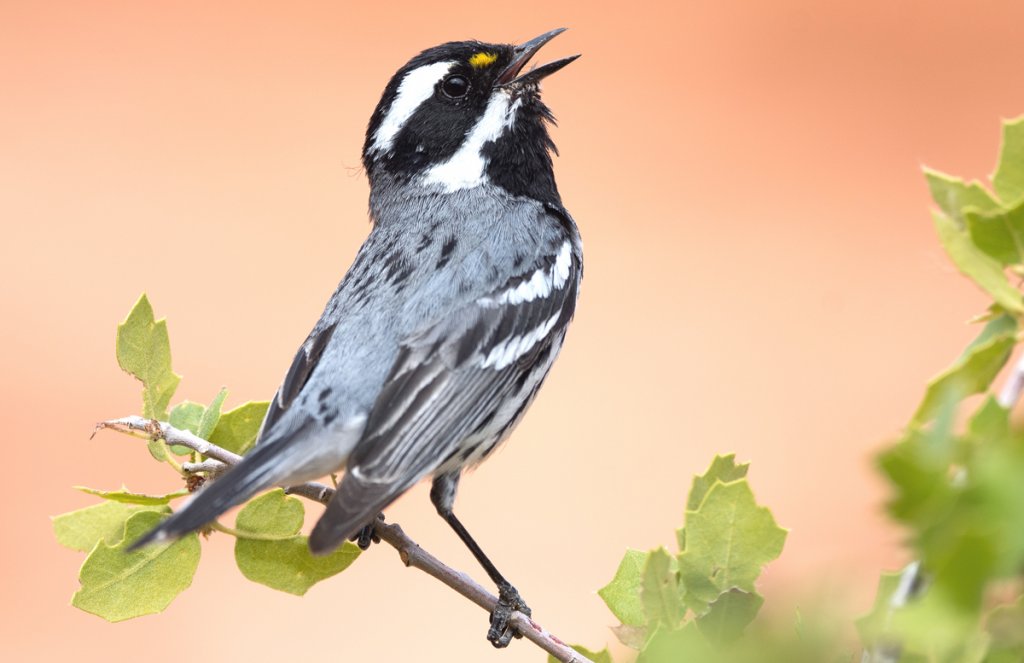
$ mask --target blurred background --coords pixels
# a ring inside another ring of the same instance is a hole
[[[690,482],[721,451],[750,462],[753,489],[790,533],[785,552],[761,580],[768,608],[785,615],[815,599],[855,614],[869,606],[879,570],[905,563],[898,532],[880,514],[886,492],[871,468],[871,456],[910,417],[927,379],[955,357],[976,331],[965,324],[987,301],[953,271],[934,237],[921,165],[981,178],[995,166],[1001,118],[1024,114],[1022,3],[865,0],[847,3],[788,0],[594,4],[590,3],[46,2],[2,0],[0,9],[0,289],[3,301],[0,387],[6,459],[0,554],[0,659],[106,661],[117,655],[176,662],[193,653],[212,659],[541,661],[542,653],[523,641],[498,654],[485,642],[486,615],[421,573],[403,568],[391,548],[375,547],[347,572],[296,598],[249,583],[235,570],[227,537],[208,540],[194,584],[163,614],[113,626],[68,606],[83,555],[57,546],[47,517],[94,503],[71,485],[163,492],[179,484],[138,442],[108,432],[88,440],[95,421],[140,411],[139,385],[117,369],[114,330],[142,290],[169,324],[175,367],[184,377],[176,398],[208,402],[222,385],[230,387],[229,406],[270,396],[369,229],[360,154],[364,126],[390,75],[418,50],[452,39],[522,41],[559,25],[572,28],[543,51],[548,60],[580,51],[584,57],[545,83],[545,98],[558,117],[556,169],[563,197],[585,235],[587,267],[578,315],[565,350],[537,403],[504,450],[463,483],[457,511],[498,565],[520,588],[541,623],[567,639],[600,648],[615,621],[594,592],[612,577],[624,549],[672,545]],[[421,485],[388,511],[423,545],[453,565],[483,578],[470,556],[436,516]]]

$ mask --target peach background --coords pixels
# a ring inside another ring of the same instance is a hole
[[[549,81],[545,96],[559,118],[557,171],[562,191],[586,238],[587,271],[579,313],[562,359],[535,407],[504,452],[463,483],[459,513],[553,631],[591,646],[611,640],[611,617],[593,592],[610,578],[624,548],[671,544],[691,478],[720,450],[750,461],[756,494],[792,531],[783,558],[764,575],[768,604],[783,612],[811,593],[863,610],[880,568],[900,564],[899,535],[878,514],[884,491],[870,468],[870,455],[906,421],[926,379],[953,358],[975,331],[962,324],[987,302],[948,265],[932,233],[920,164],[982,177],[994,164],[1000,118],[1024,113],[1022,2],[813,2],[557,3],[253,3],[23,2],[0,2],[0,287],[3,294],[1,395],[5,443],[0,654],[3,659],[106,661],[126,654],[156,663],[190,658],[271,660],[543,660],[538,650],[520,642],[498,656],[483,639],[485,615],[421,574],[403,569],[391,549],[376,548],[349,571],[298,599],[249,584],[232,567],[229,540],[211,539],[193,586],[164,614],[114,626],[68,607],[82,556],[54,543],[47,516],[90,504],[71,484],[158,491],[177,484],[138,444],[110,433],[87,440],[94,421],[139,410],[137,386],[116,368],[113,329],[142,289],[169,321],[176,368],[185,378],[178,397],[207,401],[223,382],[231,388],[230,404],[270,396],[366,232],[366,182],[357,168],[364,125],[390,73],[422,47],[455,38],[519,41],[560,25],[572,28],[544,50],[550,58],[581,51],[585,57]],[[482,575],[431,509],[422,485],[389,511],[424,545],[453,564]]]

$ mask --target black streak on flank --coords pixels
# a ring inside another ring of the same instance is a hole
[[[427,249],[432,243],[432,239],[431,235],[427,233],[423,233],[420,238],[420,242],[416,249],[417,253],[421,252]]]
[[[333,391],[331,387],[327,387],[322,390],[318,395],[318,399],[322,402],[326,401],[329,398]]]
[[[392,280],[392,283],[397,287],[399,291],[403,289],[406,284],[405,282],[413,272],[412,267],[406,266],[396,274]]]
[[[440,269],[447,265],[451,258],[453,252],[457,245],[457,239],[454,237],[450,237],[442,246],[440,257],[436,265],[436,269]]]
[[[386,279],[392,281],[403,266],[404,261],[401,251],[394,251],[388,255],[385,261]]]

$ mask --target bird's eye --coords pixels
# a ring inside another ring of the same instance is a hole
[[[453,75],[444,79],[441,85],[442,92],[450,98],[455,99],[463,97],[468,93],[470,86],[468,79],[460,75]]]

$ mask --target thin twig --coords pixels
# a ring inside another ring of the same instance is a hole
[[[395,548],[404,564],[427,573],[488,612],[494,611],[498,599],[464,573],[454,570],[426,551],[407,535],[398,524],[379,522],[374,527],[380,539]],[[240,462],[241,456],[213,444],[187,431],[179,430],[166,423],[134,416],[101,422],[96,430],[111,429],[124,433],[142,432],[153,438],[163,439],[170,444],[185,446],[209,458],[229,466]],[[514,611],[510,620],[512,627],[534,644],[564,663],[594,663],[588,658],[581,655],[523,613]],[[334,494],[334,489],[327,485],[311,482],[286,488],[288,493],[298,495],[323,504],[327,503]],[[207,462],[186,465],[186,469],[194,468],[206,470]]]

